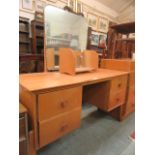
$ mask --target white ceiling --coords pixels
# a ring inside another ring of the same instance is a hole
[[[95,0],[103,4],[104,5],[105,5],[118,13],[120,13],[124,11],[126,9],[131,5],[134,5],[135,1],[136,0]]]

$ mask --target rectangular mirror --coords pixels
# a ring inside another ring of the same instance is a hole
[[[54,58],[49,59],[48,55],[48,53],[45,58],[48,58],[48,61],[54,61],[49,63],[53,64],[53,66],[51,68],[51,70],[57,66],[59,66],[59,48],[71,48],[76,51],[81,51],[85,50],[87,46],[88,26],[87,21],[83,16],[72,13],[65,10],[60,9],[52,6],[46,6],[45,11],[44,9],[45,31],[45,50],[48,50],[49,54],[50,52],[50,51],[54,53],[49,55],[53,55]]]

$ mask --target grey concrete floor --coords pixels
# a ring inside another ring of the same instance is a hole
[[[46,146],[38,151],[37,155],[134,155],[135,153],[135,142],[129,138],[131,133],[136,130],[135,129],[135,115],[131,114],[128,118],[121,122],[118,121],[107,115],[106,115],[99,111],[94,107],[88,106],[88,108],[83,108],[81,124],[81,127],[70,133],[66,135],[54,142]]]

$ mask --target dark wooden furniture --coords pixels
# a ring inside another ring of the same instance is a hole
[[[38,47],[37,50],[39,51],[35,52],[34,49],[35,45],[36,45],[34,40],[29,38],[30,34],[29,33],[30,24],[29,23],[29,19],[27,18],[19,17],[19,73],[25,73],[42,72],[44,69],[44,63],[43,46],[44,42],[43,35],[43,31],[41,36],[41,34],[36,38],[42,39],[37,42],[41,43],[36,47]],[[43,22],[41,26],[41,32],[42,30]],[[42,55],[41,53],[42,51]],[[33,37],[33,34],[32,35]],[[32,47],[34,48],[31,48]]]
[[[28,124],[27,113],[27,109],[21,104],[19,104],[19,155],[28,155]]]
[[[135,38],[129,38],[129,34],[131,33],[135,33],[135,22],[129,22],[131,23],[117,24],[110,26],[108,33],[108,58],[117,58],[115,59],[124,58],[132,58],[132,53],[136,52],[135,51]],[[126,36],[125,38],[122,36]]]
[[[29,31],[29,19],[27,18],[19,17],[19,53],[22,54],[30,53],[30,46]]]
[[[32,52],[36,54],[43,54],[44,50],[44,23],[40,21],[32,20],[31,23],[32,39]]]

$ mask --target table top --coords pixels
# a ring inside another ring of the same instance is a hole
[[[97,70],[92,72],[77,74],[73,76],[72,75],[62,74],[58,72],[46,72],[38,73],[24,74],[20,74],[20,86],[21,86],[27,90],[33,92],[35,92],[49,90],[57,88],[69,86],[78,84],[85,85],[91,84],[108,80],[117,76],[119,76],[129,74],[128,72],[119,71],[113,70],[103,69],[99,69]]]

